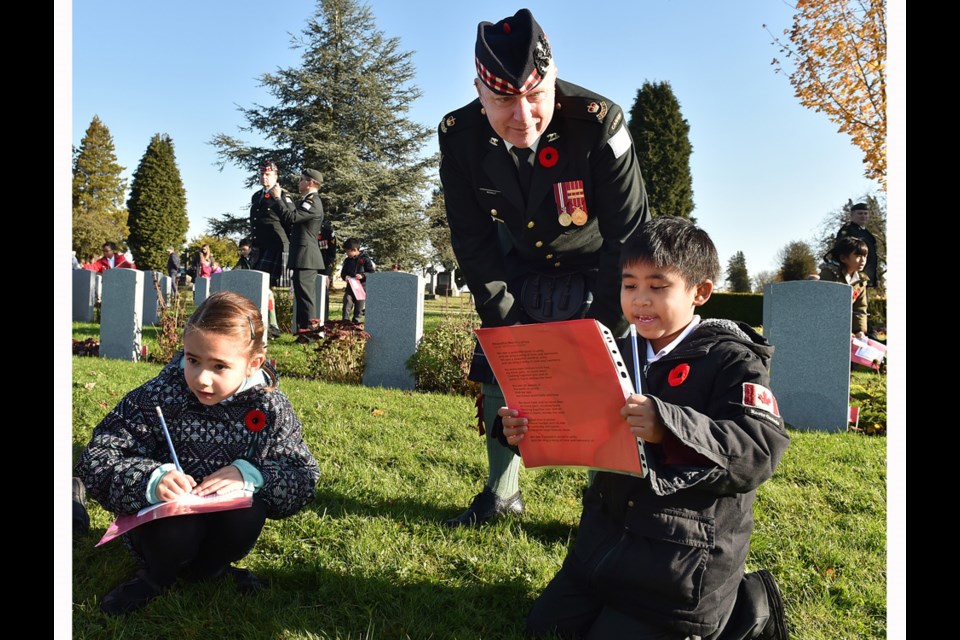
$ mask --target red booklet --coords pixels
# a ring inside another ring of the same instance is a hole
[[[359,279],[352,277],[347,277],[346,280],[352,291],[356,300],[365,300],[366,296],[364,287]]]
[[[634,392],[627,368],[611,331],[595,320],[573,320],[569,321],[480,329],[475,332],[509,406],[528,419],[529,430],[519,446],[526,467],[578,467],[618,472],[644,477],[647,471],[643,442],[632,435],[626,422],[620,415],[625,399]]]
[[[135,514],[121,515],[110,525],[101,539],[96,546],[100,546],[142,524],[162,518],[198,513],[204,513],[251,507],[254,500],[250,491],[237,491],[222,496],[218,495],[209,495],[201,497],[191,494],[182,494],[177,500],[155,504],[144,508]]]

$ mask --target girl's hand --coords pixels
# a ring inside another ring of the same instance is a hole
[[[164,474],[157,486],[156,491],[156,495],[161,501],[166,502],[174,500],[181,495],[190,492],[192,488],[196,486],[195,480],[190,476],[176,470],[171,470]]]
[[[211,494],[224,495],[243,489],[243,476],[238,469],[231,465],[219,469],[205,478],[202,483],[193,490],[194,495],[202,496]]]
[[[654,402],[646,396],[634,394],[629,397],[620,413],[626,420],[633,435],[647,442],[656,444],[663,440],[666,429],[660,420],[655,408]]]
[[[498,414],[502,419],[504,435],[509,445],[517,445],[523,438],[528,429],[528,422],[527,418],[519,417],[519,411],[505,407],[501,407],[498,411]]]

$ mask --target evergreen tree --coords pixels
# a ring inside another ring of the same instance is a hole
[[[126,168],[118,164],[112,137],[108,129],[98,117],[94,116],[80,144],[79,149],[74,148],[72,191],[72,249],[76,251],[79,259],[83,261],[100,254],[102,245],[110,240],[123,247],[127,236],[127,213],[123,203],[127,181],[120,176]]]
[[[693,149],[689,139],[689,125],[682,115],[679,103],[668,82],[652,83],[646,80],[637,93],[636,99],[631,109],[628,127],[636,145],[645,181],[651,216],[676,216],[696,220],[691,215],[694,207],[690,158]]]
[[[457,266],[457,261],[452,246],[442,187],[434,190],[430,203],[425,211],[429,226],[428,234],[432,249],[432,262],[443,266],[446,271],[453,271]]]
[[[211,236],[222,238],[227,238],[238,244],[240,240],[251,235],[250,221],[249,216],[237,216],[224,211],[218,218],[208,219],[207,233]]]
[[[751,283],[747,269],[745,256],[742,251],[738,251],[729,259],[726,271],[726,281],[730,291],[736,293],[749,293],[751,290]]]
[[[175,158],[173,142],[169,135],[157,133],[153,136],[134,174],[127,206],[129,211],[128,223],[130,230],[129,242],[138,268],[165,271],[168,255],[165,247],[172,246],[177,250],[184,244],[189,223],[186,208],[186,194]]]
[[[428,169],[436,165],[436,158],[419,158],[421,148],[432,136],[432,130],[412,121],[406,116],[412,103],[421,93],[412,83],[415,74],[411,52],[401,50],[398,38],[388,38],[377,29],[371,9],[355,0],[321,0],[292,45],[301,52],[301,65],[265,74],[259,79],[276,101],[274,105],[240,108],[248,123],[244,129],[257,132],[269,145],[255,146],[221,132],[210,141],[218,150],[221,166],[229,162],[249,170],[253,187],[259,162],[268,157],[278,164],[282,177],[308,167],[320,170],[325,178],[320,194],[326,216],[332,221],[340,238],[358,237],[382,265],[398,262],[406,268],[423,257],[427,246],[422,196],[428,182]],[[295,191],[295,185],[286,182],[285,186]]]
[[[809,275],[818,273],[817,262],[808,243],[801,241],[793,241],[780,250],[778,256],[780,263],[777,280],[784,281],[804,280]]]

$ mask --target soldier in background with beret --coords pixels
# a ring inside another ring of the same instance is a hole
[[[626,328],[619,302],[620,273],[618,261],[622,243],[649,215],[639,163],[621,108],[606,98],[558,78],[549,41],[528,9],[500,21],[479,23],[475,51],[477,100],[445,116],[439,126],[440,172],[453,248],[484,327],[593,317],[620,335]],[[478,346],[469,378],[482,383],[483,420],[487,428],[489,480],[465,512],[445,522],[451,526],[478,526],[505,515],[522,513],[524,507],[517,482],[520,457],[505,444],[496,411],[506,402]]]
[[[294,209],[285,208],[280,211],[281,221],[289,232],[290,251],[287,265],[293,272],[292,280],[296,305],[296,318],[298,342],[313,343],[322,331],[323,320],[316,311],[315,284],[317,275],[324,270],[325,265],[318,239],[324,220],[323,208],[318,192],[323,180],[322,173],[315,169],[306,168],[301,172],[298,189],[302,197]]]

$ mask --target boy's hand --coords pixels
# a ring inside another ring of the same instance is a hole
[[[196,483],[191,476],[175,470],[171,470],[164,474],[157,486],[155,491],[157,498],[164,502],[168,502],[174,500],[181,495],[185,493],[189,493]]]
[[[203,482],[194,489],[193,493],[199,496],[211,494],[223,495],[243,489],[243,477],[238,468],[231,465],[218,469],[218,470],[204,478]]]
[[[626,420],[633,435],[647,442],[655,444],[662,442],[666,429],[660,420],[655,408],[654,402],[646,396],[634,394],[627,398],[625,406],[621,410],[621,414]]]
[[[510,409],[506,407],[502,407],[498,410],[498,414],[502,419],[504,435],[509,445],[517,445],[523,438],[528,429],[528,422],[527,418],[518,417],[520,413],[516,410]]]

